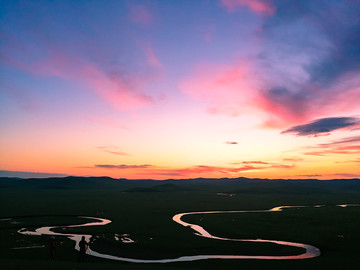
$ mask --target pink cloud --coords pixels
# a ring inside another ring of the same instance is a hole
[[[276,165],[272,165],[271,168],[275,168],[286,169],[290,169],[296,167],[294,164],[289,165],[285,164],[274,164]]]
[[[298,162],[304,161],[304,159],[303,158],[299,158],[296,157],[292,158],[284,158],[283,161]]]
[[[118,147],[114,146],[101,146],[96,148],[105,152],[117,155],[128,155],[128,154],[122,151],[120,151],[120,149]]]
[[[344,154],[348,155],[355,154],[360,154],[360,136],[354,136],[356,137],[351,137],[342,139],[331,143],[324,144],[320,144],[314,147],[307,147],[310,149],[316,149],[313,151],[306,152],[303,154],[308,155],[323,156],[327,155],[338,154]]]
[[[269,166],[255,166],[246,164],[241,166],[233,167],[228,167],[208,166],[202,165],[185,168],[175,169],[164,169],[154,170],[153,174],[164,175],[180,176],[187,177],[191,177],[204,174],[211,175],[228,174],[232,175],[238,173],[251,171],[258,170],[265,170],[273,168],[282,169],[290,169],[295,167],[295,165],[278,164]],[[265,165],[270,163],[254,162],[254,164],[258,164]]]
[[[126,81],[119,76],[110,76],[95,66],[91,64],[83,67],[83,77],[84,81],[88,86],[93,88],[97,94],[110,104],[115,108],[121,110],[129,110],[138,108],[144,105],[152,102],[152,98],[140,92],[139,90],[141,82],[140,78],[133,78],[133,81]]]
[[[263,168],[248,165],[234,168],[228,167],[222,167],[201,165],[183,168],[162,168],[147,164],[141,165],[130,165],[122,164],[118,165],[106,164],[99,164],[88,167],[84,167],[82,168],[104,169],[108,169],[112,170],[116,169],[119,170],[130,169],[143,170],[138,174],[155,175],[162,175],[186,177],[196,177],[200,175],[204,175],[208,176],[217,175],[217,176],[227,174],[233,175],[235,173],[263,169]]]
[[[258,107],[267,112],[268,118],[264,126],[271,127],[286,127],[287,124],[299,124],[317,118],[330,117],[337,114],[351,113],[358,108],[358,101],[360,97],[359,85],[360,81],[359,77],[354,74],[347,74],[337,79],[332,85],[320,86],[310,82],[304,82],[301,86],[301,90],[292,90],[273,87],[259,93],[258,100]],[[328,134],[322,134],[326,136]]]
[[[224,143],[226,144],[233,145],[237,145],[238,143],[239,142],[232,141],[228,141]]]
[[[359,93],[359,87],[354,87],[360,80],[351,76],[345,77],[353,83],[349,84],[343,84],[341,79],[339,83],[325,89],[313,86],[307,82],[304,83],[302,89],[298,92],[284,88],[272,86],[272,82],[268,82],[255,61],[240,61],[236,63],[225,65],[216,65],[206,64],[198,65],[194,72],[182,80],[179,84],[179,89],[184,93],[194,99],[200,100],[206,104],[208,112],[214,114],[226,114],[230,116],[236,116],[246,113],[252,113],[264,117],[263,127],[270,128],[284,128],[296,124],[305,122],[315,118],[327,117],[337,112],[350,112],[358,107]],[[320,135],[328,135],[324,133]]]
[[[236,116],[250,108],[251,102],[254,98],[257,92],[254,86],[256,80],[252,72],[250,64],[247,62],[240,62],[233,66],[200,65],[192,75],[182,81],[179,85],[180,90],[191,97],[208,103],[208,111],[215,114],[220,113],[224,113],[232,116]]]
[[[260,99],[258,99],[258,107],[262,109],[266,114],[267,112],[266,119],[261,126],[264,128],[276,129],[285,127],[291,123],[297,123],[301,121],[304,117],[307,121],[308,117],[305,118],[303,115],[295,115],[291,113],[290,109],[285,106],[280,106],[260,97]]]
[[[238,162],[230,163],[234,165],[241,164],[250,164],[263,165],[260,167],[255,167],[258,169],[268,169],[273,168],[284,169],[288,169],[296,167],[296,165],[292,164],[288,165],[290,164],[273,163],[261,161],[241,161],[243,162]],[[251,166],[253,165],[248,165]]]
[[[132,22],[142,25],[150,25],[153,21],[153,16],[145,5],[139,5],[141,4],[137,5],[131,5],[130,8],[130,18]]]
[[[339,147],[336,149],[331,151],[334,153],[341,154],[360,154],[360,145],[352,145],[354,146]]]
[[[234,168],[228,167],[220,167],[214,166],[198,165],[200,166],[195,166],[186,168],[176,169],[167,169],[159,170],[157,173],[164,175],[174,175],[187,177],[194,176],[201,174],[214,174],[218,173],[223,174],[230,174],[261,169],[263,169],[258,167],[248,165]]]
[[[149,96],[141,92],[142,86],[150,79],[136,75],[127,75],[126,79],[122,78],[120,74],[111,74],[105,71],[95,64],[85,61],[73,56],[67,55],[59,51],[57,51],[46,59],[42,59],[27,65],[14,61],[10,64],[20,69],[35,75],[46,76],[56,76],[71,81],[95,92],[100,97],[114,108],[120,110],[132,110],[153,102],[153,99]]]
[[[149,44],[145,47],[144,51],[147,58],[148,64],[153,67],[162,67],[162,64],[154,52],[151,46]]]
[[[228,65],[209,65],[203,64],[198,66],[193,73],[183,80],[179,85],[180,90],[192,98],[205,102],[209,113],[216,114],[226,114],[230,116],[237,116],[243,113],[254,113],[263,114],[266,120],[263,125],[265,127],[277,128],[286,126],[290,123],[297,123],[304,119],[307,120],[313,113],[319,113],[319,108],[314,112],[310,107],[309,102],[306,102],[302,99],[294,98],[286,92],[263,90],[267,85],[259,70],[256,70],[256,64],[249,61],[240,61],[236,63]]]
[[[307,155],[320,156],[324,156],[326,154],[333,153],[330,151],[309,151],[311,152],[306,152],[303,154]]]
[[[275,7],[271,5],[270,1],[266,0],[220,0],[221,5],[225,7],[226,8],[228,12],[234,12],[236,11],[238,7],[242,7],[244,6],[246,7],[255,13],[262,15],[266,15],[269,16],[274,14],[275,12]]]
[[[244,161],[241,163],[246,164],[270,164],[272,163],[260,161]]]
[[[166,176],[173,177],[189,178],[194,177],[229,177],[238,176],[240,173],[245,172],[262,170],[266,170],[275,168],[280,169],[289,169],[295,167],[294,165],[278,164],[280,165],[269,165],[255,166],[247,164],[239,166],[234,167],[212,166],[202,165],[179,168],[172,168],[160,167],[147,164],[141,165],[130,165],[122,164],[118,165],[106,164],[100,164],[87,167],[80,167],[83,168],[101,169],[118,170],[134,170],[135,175],[145,175],[148,177]]]
[[[116,165],[102,164],[98,164],[100,165],[94,165],[93,169],[94,168],[111,169],[116,169],[120,170],[127,169],[145,169],[150,168],[153,166],[148,164],[140,165],[128,165],[124,164]]]

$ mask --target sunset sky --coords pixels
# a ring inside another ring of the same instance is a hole
[[[203,177],[295,178],[300,179],[313,178],[324,179],[360,177],[360,0],[333,1],[329,0],[214,0],[80,1],[19,1],[2,0],[0,6],[0,131],[0,176],[45,176],[52,175],[105,176],[134,179],[172,179]]]

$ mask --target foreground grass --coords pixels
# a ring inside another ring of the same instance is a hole
[[[229,269],[239,269],[247,267],[259,269],[357,269],[359,261],[360,219],[360,207],[339,208],[334,205],[348,203],[360,203],[359,193],[353,191],[347,192],[310,194],[305,191],[293,194],[271,192],[266,194],[255,192],[238,193],[231,197],[217,195],[212,186],[210,191],[205,189],[173,192],[124,192],[120,190],[52,190],[46,189],[22,190],[10,188],[1,190],[0,204],[2,217],[17,217],[12,221],[0,222],[0,265],[2,269],[175,269],[217,269],[225,267]],[[220,242],[195,236],[185,228],[172,221],[172,216],[182,212],[224,210],[252,210],[267,209],[281,205],[316,205],[326,203],[327,207],[317,208],[289,209],[283,212],[265,213],[252,213],[186,216],[186,220],[200,225],[215,235],[224,237],[249,239],[258,238],[299,242],[314,245],[320,248],[322,252],[321,257],[304,260],[280,261],[250,260],[209,260],[181,263],[159,264],[136,264],[110,261],[89,256],[84,264],[77,263],[77,253],[74,249],[74,242],[64,238],[58,239],[56,256],[54,261],[49,260],[46,236],[26,236],[15,232],[22,227],[32,228],[49,225],[65,225],[82,223],[79,219],[70,215],[96,216],[110,219],[114,222],[104,226],[64,229],[66,233],[92,234],[100,236],[92,248],[118,255],[142,258],[158,258],[197,254],[249,254],[253,255],[268,254],[277,255],[298,253],[298,251],[287,248],[247,243]],[[137,242],[133,244],[124,244],[114,239],[114,234],[128,234]],[[29,245],[45,246],[41,248],[25,249],[11,249]],[[223,191],[224,187],[218,186],[219,192]]]

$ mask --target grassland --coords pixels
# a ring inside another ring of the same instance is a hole
[[[360,180],[318,181],[275,181],[240,179],[200,179],[159,182],[153,181],[137,181],[117,180],[106,178],[57,178],[44,180],[30,179],[20,180],[0,179],[0,200],[1,218],[12,217],[14,219],[0,222],[0,268],[5,269],[216,269],[222,268],[235,269],[251,268],[256,269],[358,269],[360,249],[360,207],[349,207],[343,208],[335,205],[360,203]],[[88,256],[85,263],[77,264],[77,253],[74,249],[74,242],[65,238],[58,237],[55,260],[49,260],[48,236],[29,236],[18,234],[17,230],[24,227],[33,228],[50,225],[60,225],[78,224],[83,221],[75,216],[81,215],[108,218],[114,222],[103,226],[65,229],[60,232],[98,235],[99,239],[92,244],[92,249],[124,257],[141,258],[167,258],[185,255],[206,254],[283,255],[302,253],[299,249],[268,244],[250,243],[238,243],[202,238],[195,235],[189,230],[172,221],[172,217],[177,213],[197,211],[230,210],[253,210],[268,209],[282,205],[327,205],[320,208],[298,208],[288,209],[282,212],[197,215],[185,216],[185,220],[202,226],[215,235],[223,237],[249,239],[258,238],[306,243],[320,248],[322,255],[314,259],[277,261],[261,260],[207,260],[181,263],[159,264],[140,264],[117,262]],[[128,244],[115,240],[114,234],[128,234],[137,242]],[[28,249],[17,249],[31,245],[40,247]],[[234,196],[217,195],[218,193],[235,194]]]

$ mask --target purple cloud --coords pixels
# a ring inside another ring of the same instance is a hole
[[[287,133],[299,136],[319,135],[328,133],[335,130],[350,127],[358,126],[360,123],[360,119],[357,117],[331,117],[327,118],[318,119],[314,121],[307,124],[300,125],[294,126],[288,129],[281,132],[283,134],[287,134]]]
[[[273,0],[271,2],[276,12],[266,19],[259,33],[264,43],[263,50],[257,55],[258,71],[264,81],[264,86],[261,92],[263,99],[262,107],[267,109],[269,116],[268,126],[279,126],[296,121],[306,121],[320,114],[324,115],[339,110],[344,110],[350,111],[358,107],[360,95],[357,89],[360,82],[358,71],[360,67],[360,52],[359,48],[360,36],[360,25],[358,19],[358,13],[360,6],[360,1],[330,1],[326,0],[310,1],[293,1]]]
[[[307,155],[323,156],[331,154],[360,154],[360,136],[352,136],[354,137],[349,137],[334,141],[329,143],[323,144],[319,144],[316,146],[312,147],[308,147],[308,149],[312,149],[312,151],[305,152],[304,154]]]
[[[299,177],[321,177],[324,175],[316,174],[308,174],[304,175],[296,175]]]

